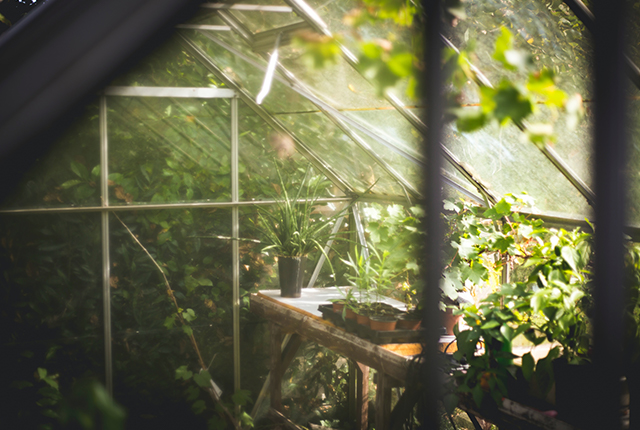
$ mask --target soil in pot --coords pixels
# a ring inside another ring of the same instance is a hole
[[[420,327],[421,323],[421,317],[419,314],[403,313],[398,315],[398,319],[397,323],[396,328],[406,330],[416,330]]]
[[[395,330],[397,322],[397,318],[392,315],[370,315],[370,327],[372,330],[383,331],[391,331]]]
[[[281,297],[293,298],[297,298],[301,296],[301,292],[304,273],[304,268],[306,260],[306,257],[298,257],[278,256],[278,264],[279,278],[281,293]]]

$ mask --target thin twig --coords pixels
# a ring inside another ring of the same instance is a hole
[[[158,269],[163,277],[168,294],[175,306],[178,318],[182,325],[188,325],[185,321],[181,313],[181,310],[170,286],[167,276],[154,258],[116,213],[114,212],[113,214],[128,232],[135,241],[143,250]],[[219,405],[226,414],[228,418],[237,430],[241,430],[241,428],[236,420],[227,408],[225,407],[217,396],[213,389],[208,389],[213,401]],[[204,362],[194,335],[192,333],[188,336],[197,355],[200,366],[204,371],[208,369]]]

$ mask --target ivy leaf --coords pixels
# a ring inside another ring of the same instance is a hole
[[[237,390],[232,396],[232,401],[233,401],[235,405],[244,406],[251,400],[250,391],[248,390]]]
[[[82,180],[74,179],[75,180],[71,180],[64,182],[62,185],[61,183],[61,188],[66,189],[70,188],[83,182]]]
[[[479,129],[485,126],[488,120],[488,117],[482,109],[475,109],[461,108],[459,109],[453,109],[449,111],[456,116],[456,126],[460,132],[471,132]]]
[[[183,325],[182,328],[183,332],[189,336],[191,336],[193,335],[193,331],[191,327],[187,325]]]
[[[193,372],[192,372],[187,369],[187,365],[184,365],[175,370],[175,379],[181,379],[185,380],[185,381],[189,379],[193,376]]]
[[[211,376],[209,372],[205,370],[204,370],[199,373],[193,374],[193,378],[196,383],[201,387],[205,388],[209,388],[210,386]]]
[[[200,414],[206,410],[206,405],[204,401],[202,400],[198,400],[192,404],[191,408],[193,412],[197,415]]]
[[[518,125],[525,118],[533,112],[533,106],[531,100],[520,92],[514,85],[504,80],[500,85],[493,98],[495,104],[495,108],[493,112],[494,117],[503,125],[510,119]]]

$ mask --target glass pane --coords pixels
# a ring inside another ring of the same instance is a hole
[[[314,68],[310,66],[303,56],[302,48],[295,46],[286,46],[279,49],[279,61],[302,82],[316,94],[321,96],[323,100],[340,109],[379,108],[390,107],[390,103],[381,96],[377,94],[373,86],[342,57],[338,58],[336,64],[327,64],[321,68]]]
[[[275,184],[279,183],[276,171],[276,163],[280,166],[281,171],[286,174],[290,181],[301,182],[309,162],[301,155],[296,150],[294,141],[288,135],[279,133],[270,128],[267,124],[248,107],[243,102],[240,106],[239,121],[239,154],[240,200],[273,199]],[[341,194],[336,186],[320,190],[320,197],[335,197]],[[311,177],[319,174],[312,169],[310,173]]]
[[[504,127],[490,126],[473,133],[458,133],[452,125],[447,125],[444,131],[446,145],[456,156],[470,168],[493,190],[499,195],[526,192],[534,198],[536,207],[541,210],[584,216],[589,216],[591,210],[586,201],[562,174],[546,158],[535,145],[522,140],[521,132],[513,125]]]
[[[178,36],[174,36],[136,64],[131,70],[112,81],[109,86],[149,86],[172,87],[207,87],[216,83],[209,78],[210,73],[201,63],[191,56],[183,49]]]
[[[191,40],[208,54],[212,61],[239,86],[255,97],[260,92],[264,79],[267,62],[255,54],[246,43],[233,33],[223,34],[209,32],[210,37],[218,40],[226,36],[225,42],[229,44],[242,55],[251,60],[256,64],[261,65],[263,70],[242,59],[237,53],[230,52],[207,37],[201,32],[185,32]],[[270,112],[275,113],[304,112],[315,110],[315,106],[286,86],[278,81],[277,74],[272,83],[271,90],[263,102],[263,106]]]
[[[149,256],[115,217],[111,215],[112,315],[114,359],[114,397],[128,409],[128,427],[136,428],[165,427],[167,423],[182,420],[181,427],[204,428],[203,422],[215,415],[214,406],[204,390],[200,389],[193,379],[176,379],[176,370],[183,366],[195,374],[201,367],[200,360],[176,313],[176,304],[182,309],[181,314],[191,328],[202,358],[216,384],[223,390],[225,402],[233,392],[232,276],[231,211],[218,209],[176,210],[123,212],[118,215],[167,275],[165,279]],[[205,411],[198,416],[193,413],[191,406],[198,399],[203,400]],[[171,286],[176,303],[168,295],[166,282]]]
[[[25,174],[13,193],[3,204],[5,209],[78,206],[95,206],[100,204],[99,172],[100,158],[100,142],[98,108],[98,102],[87,105],[82,116],[52,145],[50,150],[38,159],[30,170]]]
[[[465,4],[467,19],[459,21],[457,27],[451,27],[447,35],[458,48],[465,49],[472,40],[476,43],[473,59],[474,64],[496,85],[504,77],[518,81],[525,77],[506,72],[492,57],[495,46],[495,41],[500,34],[499,28],[503,26],[510,30],[514,36],[515,47],[530,52],[536,62],[536,68],[546,67],[554,71],[558,76],[558,87],[570,93],[578,92],[586,99],[593,97],[591,85],[593,81],[592,69],[593,53],[590,34],[566,5],[561,2],[539,2],[513,3],[496,0],[469,0]]]
[[[185,99],[126,97],[110,97],[108,101],[109,111],[109,160],[110,204],[118,205],[148,202],[159,203],[189,201],[230,201],[230,128],[229,101],[225,99]]]
[[[2,421],[11,428],[38,428],[42,425],[56,425],[57,421],[48,414],[47,410],[57,412],[61,399],[76,391],[81,381],[89,379],[104,382],[104,338],[102,280],[100,233],[100,216],[96,214],[84,214],[64,215],[51,214],[32,216],[4,215],[0,217],[0,289],[2,296],[0,303],[0,320],[2,324],[0,343],[4,362],[10,365],[0,378],[1,405]],[[57,391],[47,381],[59,384]]]
[[[360,148],[343,132],[322,113],[308,113],[310,114],[287,115],[278,115],[288,129],[292,130],[297,137],[305,143],[351,185],[361,192],[375,184],[372,189],[374,193],[403,196],[404,192],[396,182],[374,162],[367,152]]]

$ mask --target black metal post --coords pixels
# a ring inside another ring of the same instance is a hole
[[[599,0],[595,2],[595,24],[594,28],[595,56],[595,180],[596,201],[595,214],[595,273],[594,360],[596,369],[597,393],[601,410],[592,428],[605,429],[621,428],[620,411],[620,388],[623,323],[622,319],[624,290],[623,261],[623,245],[624,203],[625,102],[624,53],[624,0]]]
[[[424,61],[426,69],[423,75],[424,97],[427,107],[424,121],[427,125],[426,137],[423,143],[423,150],[427,160],[424,171],[425,221],[426,239],[422,265],[424,286],[423,299],[424,308],[423,321],[426,331],[424,354],[425,362],[423,380],[425,386],[424,403],[420,409],[423,428],[438,430],[437,403],[440,385],[437,361],[438,329],[441,325],[438,304],[440,297],[439,284],[442,270],[441,263],[441,248],[443,240],[443,232],[441,214],[442,210],[441,177],[441,151],[440,147],[443,115],[443,84],[441,62],[442,42],[440,38],[441,14],[441,0],[423,0],[422,4],[426,17],[424,36]]]

